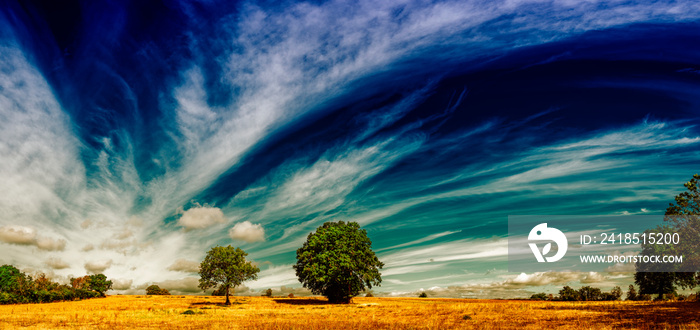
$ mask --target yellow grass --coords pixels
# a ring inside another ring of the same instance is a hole
[[[130,328],[171,329],[440,329],[450,328],[503,329],[523,328],[602,329],[625,328],[652,329],[700,329],[700,304],[687,302],[654,303],[650,302],[549,302],[506,300],[477,300],[398,298],[355,298],[351,305],[332,305],[320,298],[296,298],[232,297],[232,306],[223,306],[224,298],[196,296],[111,296],[103,299],[43,304],[11,305],[0,306],[0,329],[28,328],[33,329],[67,328],[82,329],[123,329]],[[194,315],[181,314],[189,309]]]

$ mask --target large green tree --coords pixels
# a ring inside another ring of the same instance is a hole
[[[655,267],[668,265],[637,264],[637,271],[635,275],[635,283],[639,285],[641,294],[658,294],[660,299],[664,293],[674,292],[677,286],[684,288],[692,288],[700,284],[700,273],[696,272],[700,267],[700,192],[699,188],[700,174],[695,174],[690,181],[684,184],[686,190],[675,197],[675,203],[670,203],[666,210],[664,219],[667,223],[649,232],[659,232],[678,233],[680,237],[680,243],[676,245],[654,244],[642,245],[642,255],[683,255],[683,262],[675,272],[653,272]]]
[[[381,275],[379,271],[383,266],[371,248],[371,242],[365,230],[361,229],[357,222],[326,222],[313,233],[309,234],[303,246],[297,250],[297,263],[293,266],[300,282],[315,294],[321,294],[325,296],[333,303],[347,303],[360,292],[375,285],[381,285]]]
[[[199,287],[203,290],[218,286],[226,292],[226,305],[230,305],[229,294],[229,289],[235,287],[248,280],[256,280],[260,269],[245,258],[248,254],[239,248],[235,248],[229,245],[225,247],[217,246],[208,251],[205,259],[201,262],[199,274],[200,274]]]

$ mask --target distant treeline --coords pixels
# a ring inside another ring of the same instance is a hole
[[[4,265],[0,267],[0,304],[35,303],[42,303],[58,301],[68,301],[100,297],[105,297],[105,292],[112,288],[112,281],[108,281],[105,275],[101,274],[91,275],[70,279],[71,285],[59,284],[48,279],[45,274],[38,274],[35,279],[23,273],[13,266],[9,265]]]
[[[530,299],[537,300],[564,301],[614,301],[621,300],[623,293],[620,287],[616,286],[609,292],[603,292],[601,289],[589,286],[583,286],[578,291],[569,286],[565,286],[560,290],[558,295],[542,293],[533,294]],[[635,301],[647,301],[652,300],[652,296],[647,294],[638,294],[634,286],[630,285],[626,296],[626,300]],[[666,300],[695,300],[695,295],[686,296],[673,293],[662,296]]]

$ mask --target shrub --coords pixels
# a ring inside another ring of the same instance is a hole
[[[0,304],[14,304],[19,302],[18,297],[10,293],[2,292],[0,292]]]
[[[369,292],[364,296],[367,297],[374,297],[372,293],[370,292]]]
[[[289,293],[288,298],[294,298],[295,297],[293,293]]]
[[[531,296],[530,299],[535,300],[548,300],[548,295],[545,293],[536,293]]]
[[[418,297],[421,298],[427,298],[428,296],[426,292],[421,292]]]
[[[169,291],[165,289],[160,288],[158,285],[150,285],[146,290],[146,294],[149,295],[170,295]]]
[[[272,294],[273,292],[271,288],[267,289],[265,292],[265,296],[268,297],[272,297]]]

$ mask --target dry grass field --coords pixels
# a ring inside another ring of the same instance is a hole
[[[165,329],[447,329],[451,328],[498,329],[524,328],[529,329],[553,328],[572,329],[607,329],[626,328],[649,329],[700,329],[700,304],[687,302],[550,302],[507,300],[477,300],[398,298],[355,298],[351,305],[330,305],[321,298],[292,298],[232,297],[232,306],[223,306],[224,297],[184,296],[110,296],[103,299],[56,303],[0,306],[0,329],[28,328],[35,329],[69,328],[76,329],[126,329],[130,328]]]

